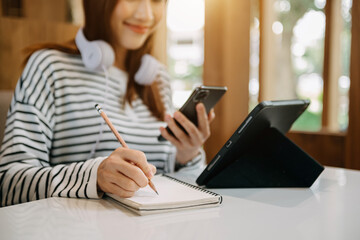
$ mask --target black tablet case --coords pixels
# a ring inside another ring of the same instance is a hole
[[[228,160],[222,167],[218,167],[218,171],[204,179],[201,174],[197,180],[198,185],[204,185],[209,188],[239,188],[282,187],[310,187],[324,169],[319,163],[301,149],[284,135],[288,130],[296,119],[305,110],[303,109],[285,105],[279,108],[269,109],[268,113],[262,114],[261,119],[257,121],[257,127],[244,133],[248,135],[236,140],[236,131],[232,137],[233,141],[231,148],[227,149],[227,143],[219,152],[224,158]],[[282,116],[284,112],[288,114],[289,118]],[[241,125],[237,131],[243,127]],[[252,115],[256,115],[256,111]],[[274,116],[268,116],[269,114]]]

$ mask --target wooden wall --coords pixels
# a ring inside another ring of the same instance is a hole
[[[350,99],[349,114],[349,124],[347,136],[346,141],[346,160],[345,165],[347,168],[360,169],[360,66],[360,45],[359,47],[360,39],[360,1],[353,1],[352,16],[352,42],[350,74],[351,83],[349,101]]]
[[[31,45],[37,43],[53,42],[60,43],[68,41],[74,38],[80,25],[76,25],[69,23],[72,10],[69,9],[70,6],[67,0],[50,1],[46,0],[22,0],[22,8],[23,17],[10,17],[0,16],[0,89],[11,90],[14,88],[23,68],[22,64],[25,56],[22,50]],[[166,22],[164,18],[155,37],[155,46],[154,55],[161,61],[165,63],[167,59],[166,52]],[[81,11],[78,15],[82,16],[82,9],[80,8],[76,11]],[[80,7],[78,4],[76,7]]]
[[[346,138],[345,134],[338,133],[338,134],[333,133],[319,132],[302,132],[292,131],[286,135],[303,150],[323,165],[330,166],[341,167],[345,167],[345,160],[344,156],[346,144],[345,143]]]
[[[54,22],[67,22],[70,18],[70,14],[69,9],[68,0],[58,0],[54,1],[44,0],[22,0],[23,8],[23,17],[28,19],[49,21]]]
[[[248,104],[249,94],[248,90],[249,78],[249,58],[250,36],[250,12],[251,0],[207,0],[205,3],[205,42],[204,65],[204,71],[203,76],[205,85],[224,86],[228,86],[228,91],[223,98],[215,108],[216,117],[211,126],[212,131],[212,135],[206,143],[205,148],[209,162],[245,118],[248,112]]]
[[[7,90],[13,90],[23,69],[23,64],[25,55],[22,50],[31,45],[37,43],[54,42],[59,43],[67,41],[71,39],[75,36],[78,27],[67,22],[71,17],[68,1],[64,0],[51,1],[45,0],[21,0],[20,17],[12,16],[4,16],[1,10],[0,23],[0,89]],[[4,11],[11,15],[12,11]]]
[[[25,56],[22,51],[27,47],[32,44],[43,42],[62,42],[70,40],[75,36],[78,26],[65,23],[37,20],[22,18],[1,17],[0,22],[0,89],[14,89],[17,81],[22,71],[22,65]]]

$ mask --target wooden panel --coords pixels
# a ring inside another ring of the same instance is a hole
[[[360,44],[359,46],[360,38],[360,1],[353,1],[352,14],[352,39],[351,54],[350,75],[351,83],[349,97],[350,104],[349,107],[349,123],[347,136],[346,143],[346,162],[345,166],[348,168],[359,169],[360,171],[360,66]]]
[[[329,166],[341,167],[345,167],[345,140],[346,138],[344,134],[329,134],[321,132],[312,133],[310,132],[291,132],[286,135],[290,139],[302,149],[319,162],[324,165]]]
[[[272,25],[275,20],[276,22],[275,13],[272,6],[274,6],[275,0],[259,0],[260,6],[260,42],[259,51],[260,49],[259,58],[259,94],[258,101],[260,102],[266,100],[273,100],[277,99],[276,87],[274,87],[274,84],[277,84],[276,68],[277,62],[273,60],[276,55],[276,50],[273,46],[276,42],[275,35],[272,30]]]
[[[331,51],[330,52],[331,34],[331,20],[332,14],[331,16],[332,1],[327,1],[325,8],[326,22],[325,29],[324,50],[323,72],[323,100],[322,121],[322,128],[325,130],[329,123],[329,104],[328,104],[330,96],[329,95],[330,93],[328,81],[329,77],[329,71],[330,59],[329,59]]]
[[[205,146],[206,153],[209,161],[212,158],[245,118],[248,112],[248,107],[249,95],[248,91],[249,75],[249,56],[250,34],[250,0],[224,0],[220,1],[216,0],[207,0],[205,3],[205,48],[204,71],[204,84],[209,85],[224,85],[228,87],[228,91],[220,102],[215,108],[216,118],[211,127],[212,131],[212,135],[208,140]]]
[[[323,77],[324,84],[323,95],[322,129],[329,131],[339,131],[338,117],[339,111],[339,92],[338,81],[341,75],[341,58],[339,58],[342,49],[341,42],[341,32],[343,28],[343,20],[341,14],[341,0],[335,0],[331,1],[327,1],[325,11],[326,17],[326,21],[324,54]]]
[[[22,0],[23,10],[23,14],[27,19],[51,21],[66,22],[70,16],[67,0],[58,0],[54,1],[44,0]]]
[[[75,37],[78,27],[70,24],[25,19],[13,18],[9,18],[1,17],[0,22],[0,89],[14,89],[17,81],[22,71],[22,63],[25,56],[22,52],[23,49],[32,44],[43,42],[65,42]]]

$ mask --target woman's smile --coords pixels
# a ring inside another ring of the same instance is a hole
[[[136,33],[141,34],[146,34],[150,29],[150,27],[149,26],[145,26],[134,24],[130,24],[132,23],[125,22],[124,25],[128,27],[131,30]]]

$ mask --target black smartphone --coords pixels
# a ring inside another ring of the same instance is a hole
[[[198,103],[202,102],[204,104],[207,114],[211,110],[225,93],[227,91],[227,87],[211,86],[201,86],[195,88],[190,96],[184,104],[179,110],[181,112],[192,122],[197,126],[198,122],[196,108],[195,108]],[[167,141],[162,135],[159,135],[158,140],[161,141]],[[176,122],[179,127],[185,132],[186,132],[184,128],[177,122]],[[167,131],[174,136],[171,130],[167,127]]]

